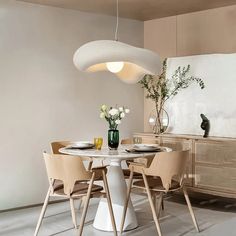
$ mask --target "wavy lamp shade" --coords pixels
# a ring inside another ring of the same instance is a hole
[[[118,41],[108,40],[100,40],[96,41],[89,42],[80,47],[75,53],[73,59],[74,64],[76,68],[82,71],[92,72],[109,70],[116,74],[116,76],[126,83],[135,83],[142,79],[145,74],[159,74],[161,70],[161,63],[159,55],[149,50],[132,46]],[[117,62],[113,63],[110,62]]]

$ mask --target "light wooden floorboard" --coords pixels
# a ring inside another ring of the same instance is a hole
[[[194,211],[198,221],[201,232],[197,233],[192,222],[187,206],[184,202],[183,196],[174,196],[165,200],[165,211],[161,213],[161,218],[160,223],[163,235],[166,236],[236,236],[236,206],[233,204],[225,202],[220,202],[213,200],[208,201],[196,200],[192,201]],[[32,236],[40,213],[41,207],[36,207],[14,211],[6,212],[0,214],[0,236]],[[39,236],[51,236],[55,235],[60,236],[73,236],[77,234],[73,226],[70,210],[69,202],[56,203],[58,204],[49,205],[42,225],[40,229]],[[157,233],[147,198],[136,195],[132,197],[140,226],[137,229],[121,234],[125,236],[156,236]],[[92,200],[89,208],[83,235],[90,236],[112,236],[114,234],[100,231],[93,228],[92,223],[96,212],[98,200]],[[81,211],[80,210],[78,217],[78,223],[81,215]]]

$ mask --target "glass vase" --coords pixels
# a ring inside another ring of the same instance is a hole
[[[166,110],[162,109],[158,114],[156,110],[154,110],[152,111],[149,117],[149,120],[148,120],[154,134],[159,134],[163,133],[168,129],[169,123],[169,116]]]
[[[117,149],[119,145],[119,130],[113,129],[109,129],[108,132],[108,146],[110,150],[117,150]]]

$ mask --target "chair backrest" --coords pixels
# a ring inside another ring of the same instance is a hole
[[[86,170],[83,163],[82,158],[68,155],[49,154],[45,153],[44,153],[44,158],[50,185],[51,185],[52,181],[56,180],[60,180],[63,182],[64,188],[64,192],[66,195],[70,195],[73,191],[76,181],[83,181],[90,180],[92,176],[92,173]]]
[[[75,142],[67,141],[55,141],[57,142],[52,142],[51,145],[51,150],[53,154],[60,154],[59,149],[65,147],[74,143]]]
[[[163,186],[167,192],[171,186],[171,184],[173,179],[179,182],[180,186],[182,185],[183,178],[186,167],[186,164],[189,157],[189,149],[184,151],[183,151],[161,152],[156,154],[150,166],[150,167],[145,169],[145,174],[148,175],[154,176],[158,176],[161,178]]]
[[[122,139],[121,142],[121,144],[133,144],[133,139],[131,138],[125,138],[127,139]]]
[[[143,137],[140,141],[142,142],[140,143],[149,144],[157,144],[157,141],[152,139],[143,139]],[[126,138],[121,140],[121,144],[134,144],[134,142],[132,138]]]
[[[157,140],[150,138],[142,138],[142,143],[145,144],[158,144],[158,140]]]

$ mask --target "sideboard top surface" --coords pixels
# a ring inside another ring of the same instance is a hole
[[[186,139],[190,139],[206,141],[221,141],[236,142],[236,138],[218,137],[210,136],[206,138],[200,135],[196,135],[180,134],[174,134],[170,133],[158,134],[143,132],[139,132],[141,133],[135,133],[132,135],[137,136],[144,136],[148,138],[148,137],[153,138],[157,138],[161,137],[166,138],[175,138]]]

